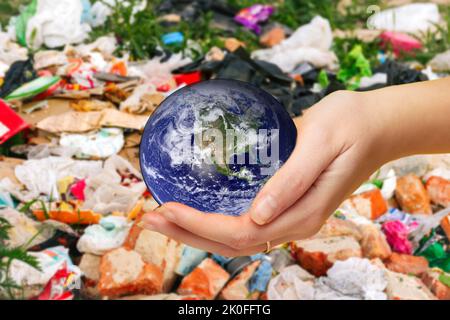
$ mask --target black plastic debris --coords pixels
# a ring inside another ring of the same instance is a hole
[[[4,98],[21,86],[26,83],[38,77],[33,65],[33,61],[30,57],[30,59],[22,61],[17,61],[12,64],[5,75],[4,82],[0,89],[0,98]]]
[[[204,79],[214,78],[239,80],[251,83],[269,92],[281,102],[285,107],[287,111],[294,115],[292,111],[293,91],[295,87],[295,83],[292,78],[283,73],[279,67],[269,62],[252,59],[245,49],[240,48],[232,53],[227,54],[224,60],[207,62],[202,58],[195,61],[188,65],[174,71],[174,73],[186,73],[201,70]]]
[[[420,71],[411,68],[406,65],[397,62],[392,60],[388,60],[382,65],[379,68],[375,69],[375,73],[379,72],[387,74],[387,86],[394,85],[405,84],[417,82],[424,81],[428,80],[428,77]]]

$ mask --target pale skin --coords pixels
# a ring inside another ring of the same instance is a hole
[[[386,162],[409,155],[450,152],[450,78],[391,87],[364,93],[344,91],[336,92],[328,96],[307,111],[303,117],[294,119],[298,133],[297,145],[287,162],[267,183],[258,194],[248,212],[239,217],[204,213],[179,203],[166,203],[153,212],[144,215],[142,223],[145,228],[163,233],[170,237],[197,248],[227,256],[249,255],[266,250],[268,240],[274,246],[293,240],[308,238],[317,233],[325,221],[345,199],[375,171]]]

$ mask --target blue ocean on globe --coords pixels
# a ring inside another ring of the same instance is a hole
[[[266,181],[281,167],[289,157],[295,146],[297,133],[294,123],[279,101],[265,91],[248,83],[234,80],[218,80],[200,82],[177,90],[163,101],[149,119],[145,127],[140,146],[140,164],[145,183],[158,203],[179,202],[204,212],[217,213],[238,216],[248,210],[253,200]]]

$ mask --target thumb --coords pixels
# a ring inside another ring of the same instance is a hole
[[[297,144],[288,160],[263,187],[256,197],[249,211],[249,215],[254,222],[260,225],[263,225],[271,221],[296,202],[299,198],[303,196],[320,175],[330,164],[334,160],[336,153],[333,152],[333,148],[326,145],[327,140],[323,134],[305,131],[298,135],[297,140]]]

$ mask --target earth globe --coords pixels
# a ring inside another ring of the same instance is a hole
[[[279,101],[267,92],[251,84],[234,80],[217,79],[197,83],[177,90],[164,100],[149,119],[144,129],[140,147],[140,165],[145,183],[156,201],[160,204],[168,202],[179,202],[204,212],[215,213],[237,216],[247,211],[256,195],[268,179],[284,164],[295,147],[297,132],[294,123]]]

